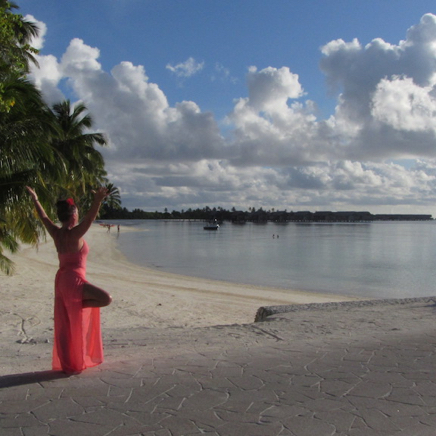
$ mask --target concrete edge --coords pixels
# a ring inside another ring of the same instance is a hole
[[[276,314],[293,312],[315,310],[331,310],[347,308],[368,307],[373,306],[394,305],[398,305],[418,303],[431,303],[436,304],[436,296],[432,297],[421,297],[413,298],[391,299],[384,299],[364,300],[337,302],[316,303],[273,306],[263,306],[258,309],[255,316],[254,322],[260,322],[265,321],[268,317]]]

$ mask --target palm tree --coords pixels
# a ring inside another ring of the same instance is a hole
[[[38,90],[29,82],[15,73],[11,73],[9,79],[4,82],[5,88],[16,100],[14,107],[8,112],[0,113],[0,220],[0,270],[10,274],[13,270],[12,265],[4,255],[2,250],[15,251],[18,247],[17,241],[36,244],[40,236],[46,234],[35,214],[28,214],[33,207],[28,196],[24,194],[24,187],[29,184],[37,189],[41,202],[50,215],[55,219],[54,206],[55,200],[62,196],[73,196],[82,207],[83,213],[90,206],[89,197],[91,189],[107,182],[103,157],[93,144],[105,145],[106,141],[102,133],[85,133],[85,129],[91,128],[92,120],[83,104],[79,104],[71,111],[69,100],[59,104],[50,109],[45,105]],[[114,206],[120,205],[119,190],[109,183],[111,194],[108,201]]]
[[[18,8],[16,4],[5,0],[0,0],[0,270],[8,273],[12,273],[12,262],[2,253],[6,250],[13,252],[18,249],[18,241],[29,242],[36,242],[40,229],[40,224],[29,213],[30,201],[27,196],[23,198],[23,187],[27,184],[36,184],[45,166],[54,156],[44,137],[45,105],[40,94],[33,85],[26,80],[25,76],[29,69],[29,62],[36,62],[33,56],[38,51],[29,45],[30,39],[39,33],[36,24],[27,21],[20,15],[11,12]],[[43,193],[40,200],[44,201]]]
[[[63,177],[60,181],[60,192],[79,198],[88,192],[90,187],[94,187],[103,183],[105,179],[104,160],[100,152],[95,148],[95,144],[102,146],[106,145],[106,139],[102,133],[84,133],[92,127],[92,119],[83,103],[79,103],[72,108],[70,101],[67,100],[53,106],[51,113],[51,121],[50,126],[52,139],[51,144],[54,152],[57,157],[56,164],[62,168]]]
[[[0,270],[5,272],[7,274],[12,274],[14,271],[14,265],[12,261],[3,254],[2,247],[13,253],[18,250],[18,244],[16,240],[10,233],[7,226],[6,222],[2,219],[0,219],[0,240],[1,244],[0,249]]]
[[[108,212],[115,210],[121,209],[121,198],[120,193],[118,188],[111,183],[109,183],[105,178],[105,183],[101,184],[107,188],[109,194],[103,203],[99,213],[102,218]],[[80,209],[83,213],[89,209],[92,203],[93,199],[93,194],[91,188],[86,194],[79,199],[77,203]]]
[[[30,168],[29,161],[34,167],[34,162],[43,159],[50,159],[52,153],[47,140],[47,119],[45,106],[40,93],[28,80],[20,76],[16,73],[11,73],[3,76],[4,80],[2,82],[6,96],[13,98],[16,102],[13,109],[7,113],[0,114],[0,144],[1,173],[15,171],[19,168]]]
[[[42,183],[42,175],[53,161],[53,154],[49,145],[44,125],[45,112],[44,103],[39,92],[32,84],[15,72],[3,76],[5,95],[12,95],[16,103],[9,112],[0,112],[0,217],[3,221],[3,230],[7,228],[9,237],[16,237],[25,242],[36,242],[40,228],[39,223],[28,214],[30,202],[23,201],[23,188],[26,184],[37,185]],[[6,237],[5,230],[0,235],[0,252]],[[49,194],[41,192],[41,202],[47,200]],[[10,250],[11,244],[6,241],[5,248]]]
[[[5,91],[3,86],[4,76],[12,72],[18,73],[22,76],[29,72],[29,64],[31,62],[37,65],[37,62],[34,56],[39,51],[29,45],[32,38],[38,35],[38,28],[35,24],[24,19],[21,15],[12,13],[12,9],[19,9],[15,3],[4,0],[0,0],[0,112],[8,112],[15,105],[15,101],[12,97],[7,98],[3,95]]]
[[[33,55],[39,51],[29,45],[33,38],[38,36],[39,30],[38,26],[34,23],[26,20],[21,14],[16,14],[12,13],[12,9],[19,9],[18,5],[13,2],[6,0],[0,0],[0,11],[2,30],[0,34],[0,57],[1,63],[9,67],[13,65],[28,72],[29,62],[37,64],[37,62]]]
[[[105,187],[108,189],[109,194],[105,202],[105,203],[109,208],[114,209],[120,209],[121,207],[121,198],[120,193],[118,188],[111,183],[106,183]]]
[[[0,270],[10,274],[14,268],[11,262],[3,253],[5,249],[11,252],[18,250],[18,241],[36,244],[40,236],[45,234],[42,225],[35,215],[28,212],[34,209],[29,197],[24,191],[24,186],[30,185],[37,189],[39,199],[50,216],[54,217],[54,202],[63,193],[80,199],[92,188],[106,182],[103,156],[95,148],[95,144],[105,145],[106,141],[102,133],[87,133],[92,126],[92,120],[83,104],[79,104],[72,108],[69,101],[57,104],[51,109],[45,104],[39,91],[25,78],[30,62],[36,62],[33,56],[38,51],[29,46],[30,39],[38,34],[38,27],[33,23],[27,22],[21,15],[10,13],[17,6],[11,2],[0,0]]]

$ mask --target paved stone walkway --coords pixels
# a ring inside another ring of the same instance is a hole
[[[0,376],[0,436],[121,436],[134,435],[157,436],[208,435],[231,436],[284,435],[303,436],[361,436],[378,435],[434,436],[436,431],[436,306],[431,298],[395,304],[353,305],[312,305],[269,316],[265,322],[250,324],[191,329],[140,330],[106,333],[106,363],[76,376],[68,377],[51,371]]]

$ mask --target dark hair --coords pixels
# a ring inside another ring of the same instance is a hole
[[[58,218],[60,222],[65,222],[69,220],[76,210],[76,206],[69,199],[67,200],[60,200],[56,203],[57,213]]]

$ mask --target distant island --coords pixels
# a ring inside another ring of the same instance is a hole
[[[282,223],[291,222],[325,222],[329,223],[340,222],[361,222],[384,221],[424,221],[433,220],[432,215],[420,214],[373,214],[367,211],[341,211],[337,212],[329,211],[321,211],[313,212],[307,211],[267,210],[251,208],[247,211],[237,210],[234,206],[231,210],[227,210],[220,207],[216,208],[211,208],[207,206],[203,208],[169,212],[166,208],[164,212],[149,212],[138,209],[130,211],[125,208],[116,209],[103,205],[101,218],[106,220],[111,219],[153,219],[176,220],[198,220],[211,222],[214,221],[221,222],[228,221],[237,224],[248,222],[258,223],[260,224],[270,222]]]
[[[256,213],[247,215],[237,216],[236,220],[240,219],[255,222],[265,222],[269,221],[276,222],[358,222],[385,221],[420,221],[433,220],[432,215],[412,214],[372,214],[366,211],[361,212],[357,211],[342,211],[338,212],[326,211],[319,211],[315,212],[305,211],[292,212],[280,211],[275,212]]]

